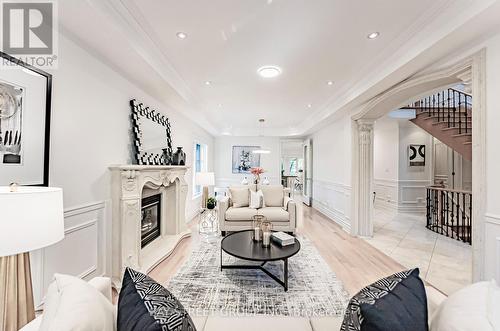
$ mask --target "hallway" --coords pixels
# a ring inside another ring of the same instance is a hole
[[[367,242],[406,267],[419,267],[421,271],[421,277],[448,295],[471,283],[472,267],[472,246],[435,233],[425,228],[425,215],[402,214],[375,208],[374,213],[374,237],[366,239]]]

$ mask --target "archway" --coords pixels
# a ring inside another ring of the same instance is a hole
[[[373,204],[372,200],[373,184],[373,125],[376,120],[391,111],[399,108],[414,100],[460,82],[471,85],[473,94],[473,111],[472,122],[474,127],[472,152],[473,158],[472,168],[473,180],[472,192],[473,196],[473,217],[474,221],[472,229],[473,237],[473,281],[482,279],[484,264],[482,259],[483,249],[485,201],[485,115],[485,51],[483,50],[451,66],[420,74],[417,74],[385,91],[364,104],[352,117],[352,145],[353,149],[352,194],[351,206],[352,210],[352,235],[367,237],[373,236]]]

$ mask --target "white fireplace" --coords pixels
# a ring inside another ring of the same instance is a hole
[[[190,235],[190,230],[186,227],[185,208],[188,187],[184,177],[187,170],[185,166],[154,166],[124,165],[110,167],[112,174],[112,212],[113,216],[112,233],[112,275],[113,285],[119,289],[121,285],[121,281],[125,267],[130,267],[143,273],[147,273],[172,253],[180,240]],[[156,195],[161,195],[159,211],[160,235],[141,248],[142,199]]]

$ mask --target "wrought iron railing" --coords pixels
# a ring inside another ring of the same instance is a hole
[[[426,212],[427,216],[427,228],[439,234],[471,244],[472,242],[472,195],[470,191],[457,190],[435,187],[427,187],[427,208]]]
[[[404,109],[415,109],[419,113],[425,113],[430,117],[434,117],[438,123],[439,122],[447,123],[447,128],[457,128],[459,134],[468,133],[472,132],[472,127],[471,123],[472,119],[471,113],[472,107],[472,96],[464,92],[450,88],[446,90],[427,97],[413,103],[403,108]]]

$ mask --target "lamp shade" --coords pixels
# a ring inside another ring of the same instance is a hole
[[[205,186],[211,186],[215,185],[215,177],[213,172],[197,172],[195,175],[195,181],[196,185]]]
[[[11,192],[9,187],[0,187],[0,256],[7,256],[31,251],[54,244],[64,238],[63,194],[61,188],[37,187],[24,187],[18,187],[15,192]]]

